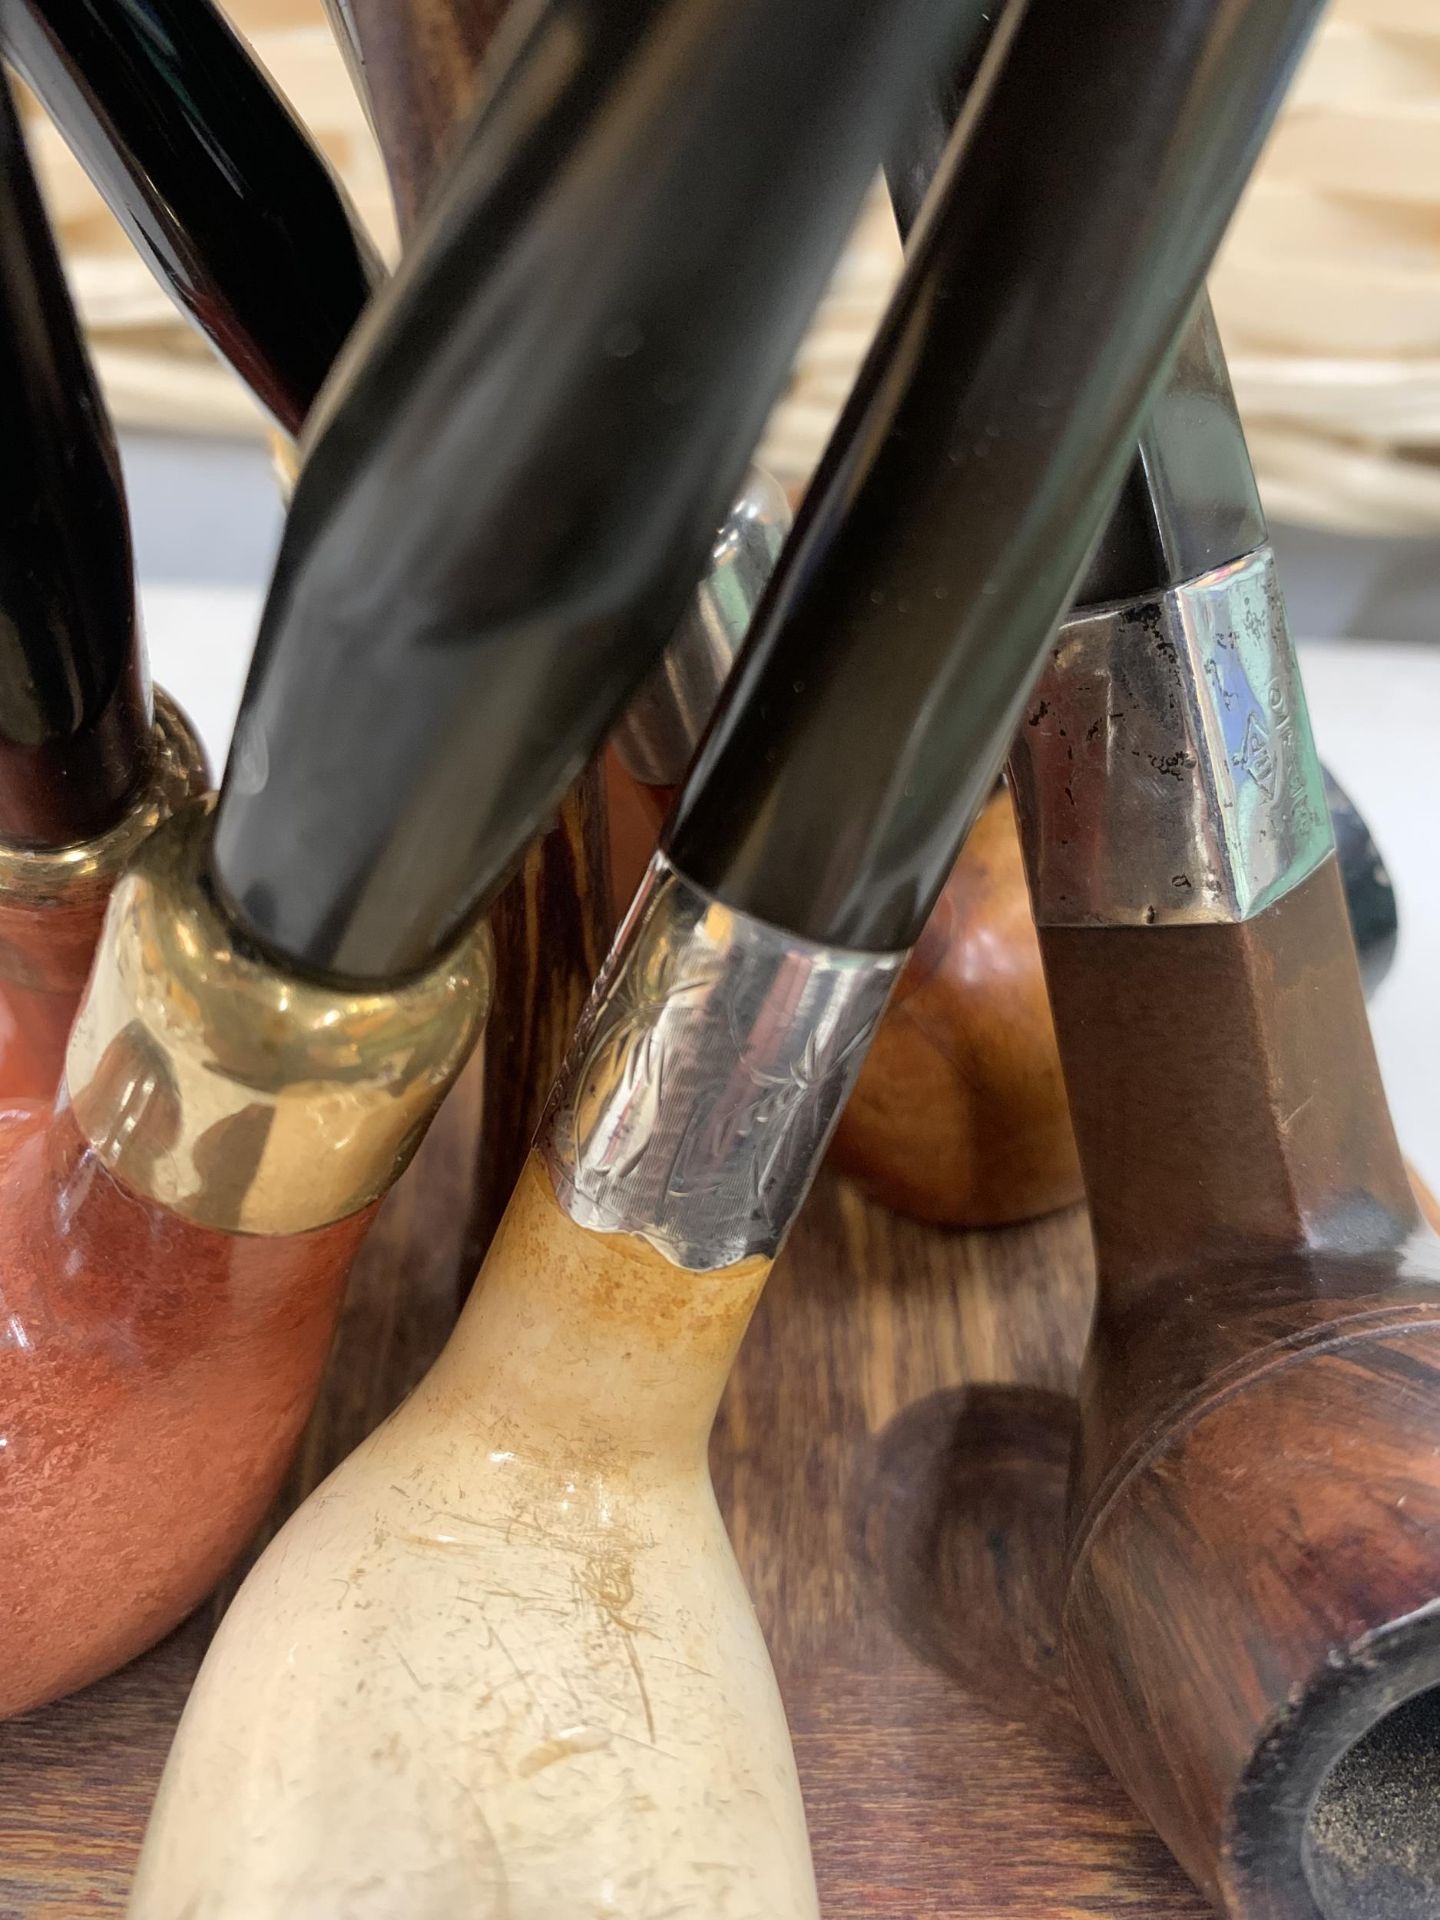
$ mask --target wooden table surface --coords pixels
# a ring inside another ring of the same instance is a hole
[[[1078,1213],[991,1235],[944,1234],[887,1215],[828,1173],[821,1179],[764,1298],[721,1412],[713,1449],[717,1484],[775,1659],[794,1732],[827,1920],[1072,1920],[1076,1916],[1144,1914],[1146,1920],[1198,1920],[1209,1911],[1140,1822],[1078,1732],[1056,1671],[1054,1603],[1072,1382],[1090,1304],[1089,1234]],[[149,1803],[184,1696],[214,1622],[212,1607],[127,1670],[75,1697],[0,1728],[0,1920],[67,1920],[121,1912]],[[451,1126],[440,1126],[393,1199],[357,1272],[326,1390],[287,1498],[309,1486],[415,1378],[454,1312],[445,1191],[463,1181],[455,1150],[473,1088],[462,1081]]]

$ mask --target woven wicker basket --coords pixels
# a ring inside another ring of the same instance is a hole
[[[1334,0],[1214,272],[1212,289],[1269,509],[1279,516],[1345,529],[1419,533],[1440,530],[1440,0]],[[262,424],[244,392],[173,312],[53,131],[34,110],[35,150],[114,411],[127,424],[200,431],[259,432]],[[899,244],[883,195],[876,193],[857,229],[767,432],[764,457],[787,483],[804,480],[824,443],[899,267]],[[381,164],[318,0],[231,0],[228,9],[336,166],[383,247],[394,252],[394,231]]]

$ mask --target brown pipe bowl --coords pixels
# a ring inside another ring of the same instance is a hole
[[[0,1117],[0,1716],[18,1713],[96,1680],[151,1645],[192,1610],[247,1545],[272,1501],[303,1427],[325,1359],[349,1263],[371,1215],[368,1211],[308,1234],[272,1238],[203,1229],[134,1196],[100,1166],[66,1109],[15,1107]]]
[[[1000,790],[981,814],[898,984],[840,1123],[830,1154],[835,1164],[882,1204],[935,1224],[977,1227],[1011,1224],[1076,1203],[1084,1191],[1009,793]]]
[[[1075,1700],[1101,1753],[1189,1873],[1224,1913],[1248,1920],[1417,1920],[1440,1913],[1440,1690],[1440,1630],[1440,1260],[1428,1242],[1406,1260],[1395,1286],[1327,1298],[1324,1283],[1303,1306],[1229,1317],[1220,1303],[1209,1314],[1231,1356],[1152,1418],[1145,1383],[1163,1375],[1132,1348],[1127,1379],[1105,1378],[1103,1332],[1099,1368],[1087,1382],[1084,1459],[1108,1451],[1099,1404],[1130,1402],[1109,1424],[1125,1441],[1117,1464],[1097,1476],[1073,1538],[1064,1609],[1064,1648]]]

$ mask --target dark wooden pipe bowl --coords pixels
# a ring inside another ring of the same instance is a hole
[[[831,1151],[832,1161],[880,1202],[920,1219],[946,1225],[997,1226],[1032,1218],[1080,1201],[1083,1186],[1010,798],[1000,790],[982,812],[903,974],[841,1121]]]
[[[1042,937],[1090,1188],[1100,1269],[1100,1304],[1084,1376],[1063,1633],[1072,1691],[1093,1739],[1143,1812],[1221,1911],[1251,1920],[1411,1920],[1440,1912],[1440,1831],[1432,1792],[1440,1759],[1440,1695],[1387,1719],[1402,1702],[1440,1684],[1440,1243],[1419,1224],[1384,1109],[1352,956],[1333,936],[1344,909],[1332,862],[1258,921],[1221,930],[1047,930]],[[1120,993],[1130,1013],[1123,1058],[1099,1009]]]

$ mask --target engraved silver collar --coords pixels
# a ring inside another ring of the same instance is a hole
[[[1153,598],[1079,614],[1062,626],[1026,710],[1010,762],[1037,923],[1056,926],[1226,923],[1252,918],[1306,878],[1333,849],[1333,837],[1297,663],[1269,546]]]
[[[803,1199],[905,957],[816,946],[728,907],[697,887],[657,853],[591,997],[544,1121],[540,1139],[560,1203],[574,1220],[593,1231],[637,1233],[682,1268],[715,1270],[754,1255],[773,1256]]]

